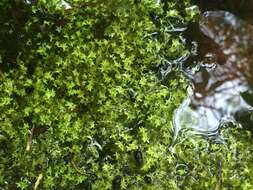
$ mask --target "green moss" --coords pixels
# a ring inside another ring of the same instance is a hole
[[[209,148],[205,148],[206,140],[188,138],[175,146],[172,153],[170,147],[173,137],[172,121],[173,111],[179,106],[185,95],[187,83],[179,71],[173,71],[165,78],[159,76],[159,68],[166,66],[166,60],[172,60],[188,53],[180,35],[169,30],[178,27],[183,27],[198,14],[195,9],[190,8],[190,2],[174,0],[158,5],[153,0],[139,1],[80,1],[69,1],[73,9],[64,10],[56,0],[48,1],[43,0],[32,4],[25,4],[20,1],[4,1],[0,3],[1,15],[0,22],[3,27],[0,31],[6,37],[1,37],[0,108],[0,122],[1,126],[0,137],[1,144],[0,157],[0,187],[4,189],[31,189],[38,185],[38,189],[180,189],[200,189],[213,188],[221,178],[214,177],[220,170],[217,163],[222,162],[223,188],[250,188],[252,177],[249,172],[253,166],[249,165],[252,153],[246,132],[244,142],[237,141],[236,134],[227,135],[230,143],[226,146],[213,144]],[[234,158],[230,148],[240,150],[238,157]],[[15,51],[11,52],[9,47],[5,46],[7,42],[15,47]],[[238,179],[244,179],[245,184],[239,183]],[[238,164],[237,159],[242,161],[242,165]],[[19,25],[21,17],[24,23]],[[244,165],[245,170],[238,169]]]

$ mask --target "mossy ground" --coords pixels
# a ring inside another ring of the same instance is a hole
[[[0,5],[1,14],[0,45],[0,123],[1,127],[0,136],[0,188],[6,189],[153,189],[253,189],[253,175],[249,172],[253,169],[252,138],[250,133],[229,127],[222,130],[227,144],[216,144],[199,137],[180,136],[176,145],[172,149],[173,132],[172,119],[174,110],[179,106],[186,94],[187,82],[180,72],[175,69],[167,75],[161,77],[159,73],[166,65],[168,60],[173,60],[189,53],[180,33],[173,32],[173,28],[184,27],[198,14],[189,1],[164,1],[159,5],[154,0],[136,1],[115,0],[107,1],[100,0],[94,1],[71,0],[72,9],[64,9],[57,0],[48,1],[44,0],[31,2],[1,0]]]

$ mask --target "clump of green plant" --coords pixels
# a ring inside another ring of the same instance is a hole
[[[1,30],[8,36],[19,36],[15,54],[8,54],[9,48],[1,47],[2,68],[0,89],[1,129],[1,136],[3,145],[1,153],[1,175],[0,184],[7,189],[17,187],[23,189],[34,187],[49,189],[90,189],[91,187],[95,189],[144,188],[146,184],[145,180],[159,185],[159,180],[148,175],[160,170],[157,166],[161,160],[167,155],[167,150],[172,138],[172,118],[173,110],[181,103],[187,84],[179,73],[172,73],[168,76],[159,77],[159,68],[165,66],[166,60],[177,58],[188,52],[179,35],[165,31],[187,24],[186,19],[181,15],[185,13],[187,20],[191,15],[183,9],[190,5],[187,1],[177,4],[176,1],[159,4],[153,1],[69,1],[72,9],[65,9],[58,0],[52,1],[38,1],[25,4],[21,2],[1,3],[1,8],[6,17],[1,21],[5,27]],[[17,26],[21,18],[27,18],[21,26]],[[179,5],[183,13],[179,13]]]
[[[169,62],[189,53],[180,34],[175,29],[185,27],[187,23],[193,20],[198,13],[197,9],[192,8],[189,1],[163,1],[159,3],[152,0],[138,1],[113,0],[109,1],[101,0],[92,1],[78,0],[68,1],[71,8],[67,9],[59,0],[21,1],[13,1],[1,0],[0,5],[1,15],[0,64],[0,122],[1,126],[0,137],[0,187],[4,189],[158,189],[203,189],[214,187],[221,188],[222,183],[229,189],[236,187],[251,187],[252,176],[248,172],[253,167],[248,164],[252,156],[249,143],[234,143],[236,135],[228,136],[230,144],[227,146],[213,144],[207,151],[202,151],[206,141],[201,138],[193,142],[192,138],[182,137],[174,148],[170,147],[173,140],[172,116],[174,110],[178,107],[185,95],[187,83],[183,76]],[[237,159],[242,159],[247,170],[235,173],[238,177],[243,174],[246,186],[242,186],[234,175],[234,169],[238,169]],[[241,150],[236,158],[229,148]],[[223,178],[214,176],[222,173]],[[221,168],[218,163],[224,164]]]
[[[238,125],[228,123],[223,125],[219,135],[213,139],[207,138],[200,136],[185,134],[180,137],[178,143],[173,148],[174,155],[176,159],[173,162],[177,163],[176,167],[177,184],[177,188],[182,189],[225,189],[252,189],[253,185],[252,181],[253,179],[253,175],[249,172],[253,169],[252,158],[252,133],[242,128]]]

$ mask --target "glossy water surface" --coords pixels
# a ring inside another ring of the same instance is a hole
[[[183,129],[191,129],[191,131],[205,135],[218,135],[221,124],[227,121],[238,121],[237,116],[252,109],[251,105],[253,80],[253,26],[248,22],[241,19],[229,12],[223,11],[205,11],[199,23],[199,30],[202,36],[199,45],[201,58],[197,60],[196,67],[187,71],[189,77],[192,82],[192,86],[189,90],[188,96],[179,109],[175,112],[174,122],[176,131]]]

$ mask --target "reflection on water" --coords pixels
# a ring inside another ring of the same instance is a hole
[[[253,23],[252,17],[253,15],[253,1],[251,0],[193,0],[193,3],[198,5],[202,11],[208,11],[213,10],[211,11],[217,10],[221,10],[228,11],[236,15],[237,15],[244,20],[247,20],[247,22]]]
[[[193,72],[188,72],[192,81],[192,89],[190,90],[188,98],[184,101],[180,108],[176,111],[174,120],[176,131],[182,128],[186,129],[192,127],[194,132],[206,135],[214,135],[218,134],[218,129],[224,121],[231,121],[235,120],[235,115],[244,110],[249,110],[252,108],[247,100],[245,101],[243,94],[250,92],[253,85],[253,26],[231,14],[231,13],[223,11],[208,11],[204,13],[199,25],[199,30],[205,37],[199,41],[201,58],[197,61],[198,69]]]

